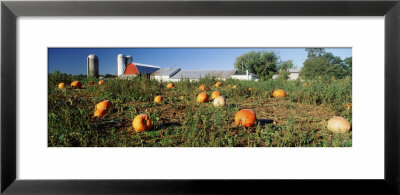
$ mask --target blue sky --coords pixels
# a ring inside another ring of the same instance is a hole
[[[99,59],[99,74],[116,74],[116,58],[119,53],[132,56],[134,62],[159,66],[164,68],[177,66],[184,70],[229,70],[234,69],[233,65],[237,57],[250,51],[276,51],[281,61],[289,60],[293,60],[295,66],[301,68],[304,62],[307,57],[307,53],[304,48],[48,48],[48,71],[52,72],[57,69],[63,73],[74,74],[86,74],[86,59],[89,54],[96,54]],[[352,56],[352,48],[325,48],[327,52],[332,52],[335,56],[339,56],[343,59]]]

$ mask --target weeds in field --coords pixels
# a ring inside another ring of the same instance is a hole
[[[326,121],[333,116],[341,116],[352,122],[352,110],[345,105],[352,102],[351,79],[345,79],[329,81],[316,80],[312,81],[298,81],[272,80],[255,82],[229,79],[223,82],[222,86],[215,87],[216,79],[207,77],[197,81],[183,80],[175,84],[175,89],[166,89],[166,83],[139,77],[132,80],[109,79],[102,85],[97,85],[98,79],[89,79],[59,74],[49,74],[48,101],[48,143],[49,147],[100,146],[106,146],[125,147],[136,146],[159,147],[163,146],[172,147],[178,146],[191,147],[326,147],[352,147],[352,132],[335,134],[326,129]],[[227,99],[227,106],[219,108],[213,106],[211,102],[200,104],[195,101],[201,84],[211,87],[207,94],[211,95],[212,91],[217,90]],[[246,128],[233,125],[234,113],[243,108],[251,109],[256,113],[258,121],[256,127]],[[139,133],[135,132],[132,127],[132,121],[135,116],[142,113],[147,114],[153,122],[154,126],[153,130]],[[110,100],[114,106],[104,118],[93,118],[94,106],[105,99]],[[64,82],[68,85],[74,80],[79,80],[83,85],[83,89],[73,89],[68,86],[62,90],[57,88],[58,82]],[[279,88],[284,90],[288,96],[282,99],[273,99],[272,91]],[[160,94],[164,99],[161,103],[153,103],[153,97]],[[89,85],[89,81],[94,81],[96,85]]]

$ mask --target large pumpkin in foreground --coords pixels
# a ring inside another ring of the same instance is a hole
[[[245,127],[251,127],[255,125],[256,117],[255,113],[252,110],[248,109],[243,109],[239,111],[235,114],[235,124],[244,126]]]
[[[282,98],[286,96],[286,93],[281,89],[277,89],[273,91],[273,97],[278,98]]]
[[[328,120],[328,124],[327,128],[331,131],[335,133],[342,133],[350,131],[351,126],[349,122],[345,119],[341,117],[334,117]]]
[[[141,114],[137,116],[136,116],[132,122],[132,125],[135,131],[138,132],[144,131],[151,130],[153,126],[151,121],[149,117],[145,114]]]
[[[197,102],[202,103],[209,101],[208,100],[208,95],[204,92],[200,93],[199,93],[197,97]]]
[[[71,83],[71,87],[76,88],[81,88],[82,86],[82,84],[78,81],[74,81]]]
[[[103,110],[101,109],[107,110],[113,106],[112,102],[108,100],[105,100],[97,104],[95,108],[97,109],[95,110]]]
[[[217,91],[214,91],[211,95],[211,99],[215,99],[216,97],[221,96],[221,93]]]
[[[217,107],[222,107],[226,105],[226,101],[224,97],[223,96],[219,96],[215,98],[213,102],[213,105]]]

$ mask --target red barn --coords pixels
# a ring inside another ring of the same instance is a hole
[[[130,78],[137,75],[137,76],[142,75],[140,76],[145,76],[150,77],[151,74],[159,70],[160,68],[160,67],[152,65],[142,64],[132,62],[127,65],[124,71],[124,74],[119,77],[124,78]]]

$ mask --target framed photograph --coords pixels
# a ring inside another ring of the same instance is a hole
[[[400,194],[399,175],[398,92],[398,62],[400,7],[398,0],[380,1],[179,1],[2,1],[1,6],[1,192],[5,194],[81,194],[102,193],[107,194],[180,193],[217,194],[256,193],[267,190],[288,194],[299,193],[318,194],[327,189],[333,194],[371,193]]]

